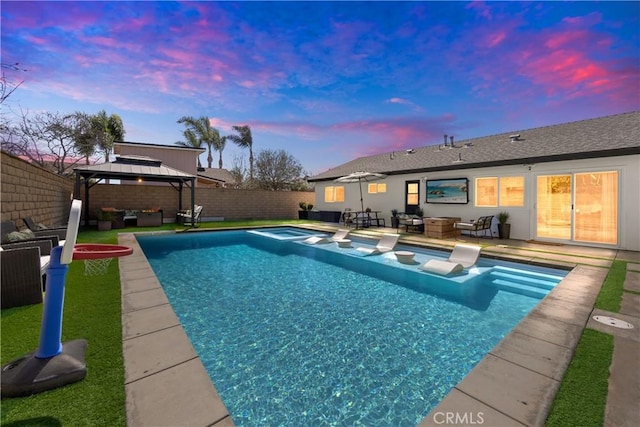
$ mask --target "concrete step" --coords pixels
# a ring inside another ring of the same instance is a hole
[[[493,271],[489,274],[494,278],[499,279],[503,279],[510,282],[526,285],[532,287],[549,290],[553,289],[558,282],[554,281],[547,280],[543,278],[533,276],[519,272],[516,274],[500,271]]]
[[[507,280],[500,279],[496,279],[491,282],[499,289],[499,290],[541,299],[548,294],[549,290],[540,288],[539,287],[531,286],[525,284],[512,282]]]

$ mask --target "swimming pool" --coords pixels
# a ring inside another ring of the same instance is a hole
[[[137,238],[201,359],[237,425],[416,425],[539,300],[529,296],[500,291],[490,285],[477,285],[494,269],[493,261],[481,260],[471,282],[452,282],[459,288],[460,284],[487,287],[474,304],[465,294],[447,293],[440,297],[434,296],[430,284],[435,277],[417,271],[416,265],[400,265],[391,254],[364,258],[337,251],[335,244],[312,247],[296,241],[283,241],[240,231]],[[535,268],[535,273],[562,276],[566,272]],[[430,255],[412,248],[417,258]]]

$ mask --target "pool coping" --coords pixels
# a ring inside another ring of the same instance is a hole
[[[567,269],[572,268],[565,278],[505,337],[448,394],[418,425],[425,426],[448,424],[527,425],[543,425],[563,374],[572,358],[575,348],[588,321],[596,298],[613,259],[601,259],[596,267],[572,262],[570,257],[554,257],[553,263],[544,258],[491,247],[481,256]],[[123,354],[124,358],[127,425],[134,426],[187,424],[209,426],[233,426],[233,421],[173,310],[134,235],[147,233],[122,233],[118,235],[119,244],[133,247],[133,254],[119,259],[122,300]],[[443,250],[457,242],[442,241],[441,245],[420,242],[408,236],[399,243]],[[150,234],[175,233],[170,230]]]

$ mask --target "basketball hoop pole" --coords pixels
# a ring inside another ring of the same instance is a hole
[[[61,334],[62,334],[62,320],[64,301],[64,293],[65,281],[68,270],[68,264],[60,264],[60,256],[63,248],[59,246],[52,249],[49,268],[47,269],[46,288],[42,320],[40,335],[39,346],[34,356],[41,359],[49,358],[57,355],[62,352]]]

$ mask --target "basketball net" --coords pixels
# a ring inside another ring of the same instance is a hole
[[[93,276],[104,275],[107,271],[111,261],[114,258],[99,258],[97,259],[88,259],[84,260],[85,267],[84,276]]]

